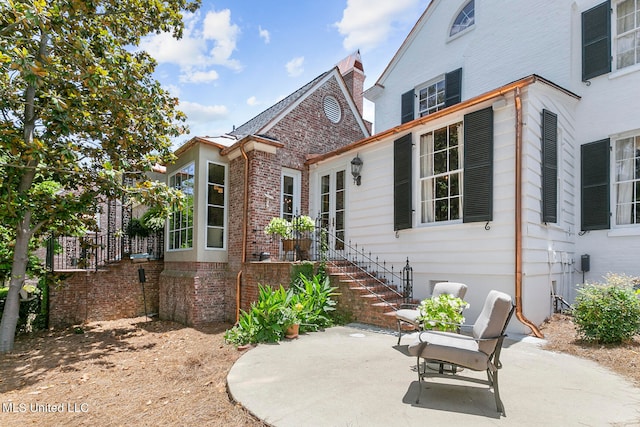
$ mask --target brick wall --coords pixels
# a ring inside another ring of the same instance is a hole
[[[227,317],[225,313],[225,295],[228,284],[228,267],[226,263],[171,262],[167,262],[159,278],[159,317],[164,320],[173,320],[189,326],[196,326],[212,322],[225,321]]]
[[[138,268],[144,268],[146,280],[144,288],[146,301],[147,313],[157,313],[159,303],[158,286],[160,273],[163,267],[162,261],[151,261],[144,263],[133,263],[129,260],[110,265],[106,270],[72,273],[59,287],[50,289],[50,303],[49,322],[52,327],[63,327],[90,321],[110,320],[143,316],[145,311],[142,287],[139,281]]]

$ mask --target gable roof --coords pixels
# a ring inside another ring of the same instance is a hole
[[[265,127],[279,116],[286,109],[300,99],[306,94],[329,74],[334,70],[330,70],[320,75],[291,94],[240,126],[228,134],[238,138],[242,138],[249,135],[259,134]]]

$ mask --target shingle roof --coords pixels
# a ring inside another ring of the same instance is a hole
[[[228,134],[242,139],[244,136],[260,134],[262,129],[266,126],[283,111],[303,96],[318,82],[324,78],[334,70],[332,69],[320,75],[291,94],[240,126]]]

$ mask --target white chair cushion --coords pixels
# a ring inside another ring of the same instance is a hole
[[[413,356],[418,356],[428,360],[435,360],[448,362],[474,370],[483,370],[487,369],[489,356],[485,353],[479,350],[477,342],[472,338],[454,333],[430,331],[425,331],[420,334],[420,338],[423,342],[417,341],[407,347],[409,354]]]
[[[417,319],[419,315],[419,310],[415,309],[403,309],[395,311],[396,318],[403,321],[414,325],[419,327],[419,323]]]

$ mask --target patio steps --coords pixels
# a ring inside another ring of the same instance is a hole
[[[388,284],[384,279],[376,278],[374,274],[359,270],[347,271],[349,267],[345,265],[327,265],[327,271],[334,287],[338,287],[340,294],[337,298],[340,305],[347,308],[351,313],[352,321],[394,330],[398,328],[395,316],[395,312],[403,302],[401,293],[395,285]]]

